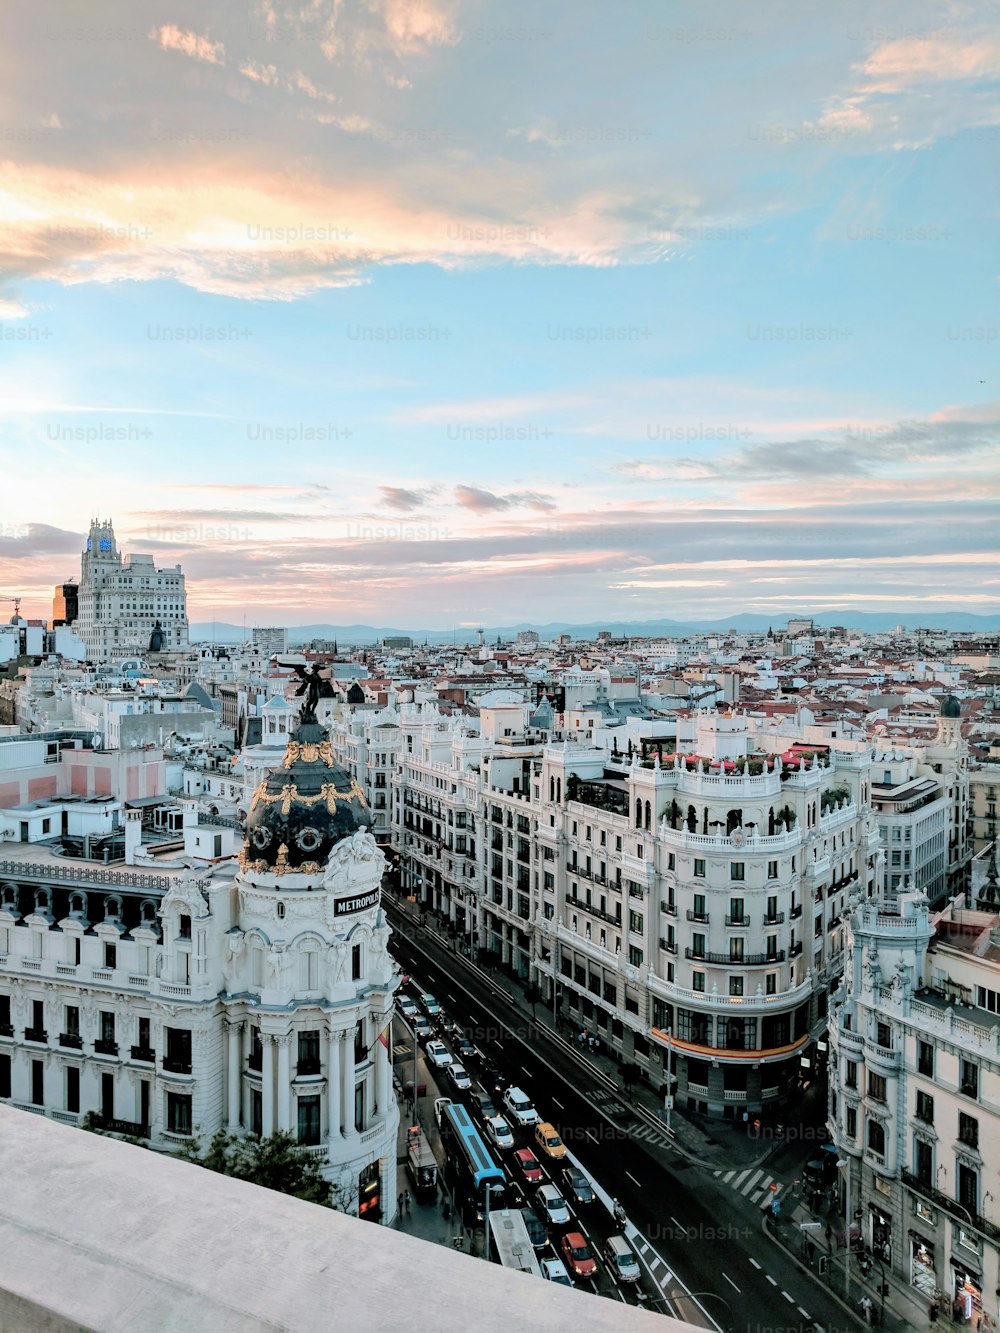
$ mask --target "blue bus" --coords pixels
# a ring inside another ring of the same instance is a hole
[[[446,1156],[446,1176],[453,1189],[456,1203],[465,1221],[473,1225],[483,1225],[485,1220],[487,1185],[491,1190],[489,1204],[490,1210],[503,1209],[508,1203],[508,1181],[505,1173],[490,1154],[464,1105],[453,1102],[443,1107],[441,1122],[441,1137]]]

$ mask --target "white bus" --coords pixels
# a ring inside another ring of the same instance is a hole
[[[489,1231],[489,1256],[492,1261],[500,1263],[504,1267],[541,1277],[541,1272],[521,1211],[514,1209],[503,1209],[490,1212]]]

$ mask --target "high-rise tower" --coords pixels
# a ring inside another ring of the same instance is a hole
[[[189,643],[185,584],[180,565],[157,569],[151,555],[121,555],[110,520],[93,519],[82,558],[77,628],[92,661],[103,662],[146,653],[159,621],[162,651],[183,650]]]

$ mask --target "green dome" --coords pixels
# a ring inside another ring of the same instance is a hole
[[[950,695],[942,701],[940,708],[940,715],[945,718],[957,719],[961,717],[961,706],[959,701],[954,695]]]

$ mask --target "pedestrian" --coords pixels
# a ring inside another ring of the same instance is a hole
[[[411,1209],[411,1197],[410,1193],[407,1189],[403,1195],[405,1210],[408,1216]]]
[[[870,1297],[865,1294],[860,1303],[865,1322],[868,1324],[872,1324],[872,1316],[874,1307]]]
[[[398,1197],[397,1204],[397,1212],[399,1216],[403,1216],[405,1205],[405,1194],[401,1192]]]

